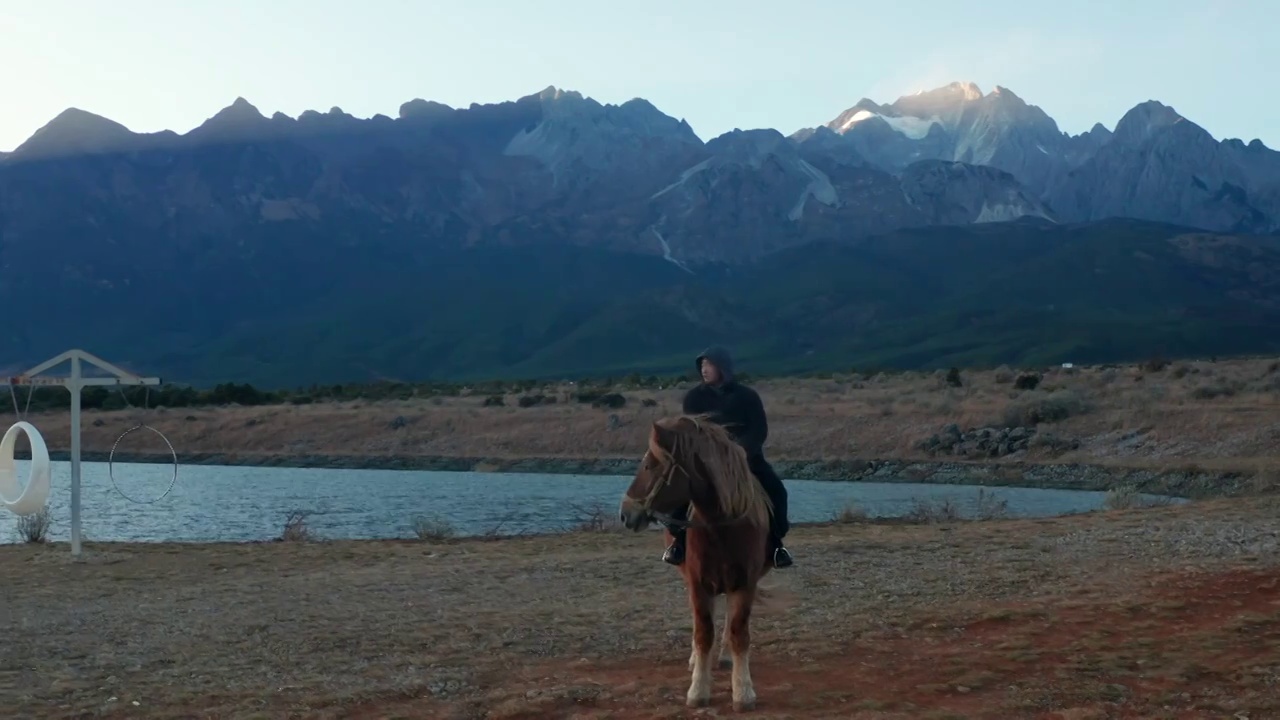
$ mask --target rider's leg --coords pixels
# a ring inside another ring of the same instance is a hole
[[[760,459],[752,463],[752,471],[760,481],[763,488],[769,496],[773,507],[770,525],[771,543],[773,550],[773,560],[775,567],[781,568],[788,567],[793,564],[793,558],[784,545],[782,540],[789,531],[788,502],[787,491],[781,480],[768,462]]]
[[[662,557],[663,561],[673,565],[680,565],[684,561],[685,553],[686,527],[679,525],[671,524],[666,527],[673,537],[673,541],[666,549]],[[686,505],[670,514],[673,519],[681,521],[687,520],[689,509]]]

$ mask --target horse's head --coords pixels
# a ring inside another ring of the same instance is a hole
[[[624,494],[620,507],[620,519],[627,528],[637,531],[644,529],[658,516],[667,515],[690,502],[692,474],[680,443],[679,420],[674,425],[666,420],[652,423],[647,450],[640,463],[633,481]]]

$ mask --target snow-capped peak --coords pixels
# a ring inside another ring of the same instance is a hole
[[[911,139],[921,139],[927,136],[932,126],[939,121],[936,117],[927,118],[920,118],[912,116],[892,116],[866,110],[859,110],[831,128],[842,134],[847,132],[859,123],[878,118],[888,124],[890,128]]]
[[[949,87],[954,88],[959,90],[964,100],[977,100],[982,98],[983,94],[979,87],[974,82],[964,82],[962,83],[952,83]]]

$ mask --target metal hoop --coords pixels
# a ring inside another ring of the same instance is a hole
[[[139,504],[151,504],[157,502],[167,496],[175,488],[178,472],[178,458],[172,445],[165,435],[155,428],[145,424],[140,423],[123,432],[113,444],[108,460],[108,473],[113,486],[119,494],[127,500]],[[173,474],[168,487],[162,494],[152,500],[137,500],[121,490],[114,476],[113,465],[116,449],[121,440],[132,432],[141,429],[149,430],[159,436],[169,448],[173,458]]]

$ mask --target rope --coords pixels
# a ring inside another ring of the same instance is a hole
[[[136,504],[151,504],[157,502],[165,497],[174,489],[178,475],[178,468],[179,464],[176,452],[168,438],[156,428],[139,421],[138,423],[124,431],[113,444],[108,460],[108,474],[113,486],[118,493],[127,500]],[[149,500],[144,500],[133,498],[121,489],[114,475],[114,458],[118,445],[125,437],[134,432],[143,429],[148,430],[159,436],[168,447],[173,459],[173,472],[169,485],[161,495]],[[117,386],[126,405],[131,409],[136,409],[128,400],[122,386]],[[149,399],[150,391],[147,387],[144,403],[144,409],[149,408]]]
[[[16,417],[20,421],[29,414],[30,406],[35,387],[29,386],[27,399],[25,409],[19,412],[19,405],[14,384],[10,383],[9,388],[10,393],[13,403]]]

